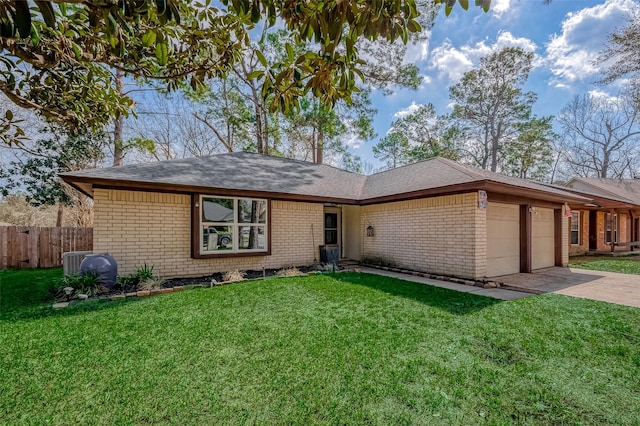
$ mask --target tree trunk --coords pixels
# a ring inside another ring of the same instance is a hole
[[[63,215],[63,205],[62,203],[58,203],[58,207],[56,223],[56,227],[62,227]]]
[[[269,150],[269,133],[268,118],[267,114],[266,109],[262,108],[263,120],[263,153],[266,155],[270,155]]]
[[[257,148],[257,153],[264,154],[263,128],[262,120],[263,116],[257,103],[254,104],[256,130]]]
[[[316,145],[317,147],[316,138],[316,129],[317,128],[313,127],[311,139],[311,144],[312,162],[316,164],[317,152]]]
[[[113,166],[119,166],[123,164],[124,155],[123,132],[123,118],[119,113],[114,120],[114,142],[113,151],[114,155],[113,162]],[[124,73],[120,69],[116,70],[115,81],[116,89],[120,97],[124,97]]]
[[[607,178],[610,159],[610,153],[608,152],[604,152],[602,166],[599,178]]]
[[[318,164],[323,164],[324,142],[324,133],[322,127],[323,126],[319,126],[318,131],[317,149],[316,162]]]
[[[253,249],[258,248],[258,226],[249,226],[248,244],[248,248]],[[255,224],[258,222],[258,202],[253,201],[251,208],[251,222]]]

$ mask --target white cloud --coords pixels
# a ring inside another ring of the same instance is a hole
[[[430,76],[424,75],[422,78],[421,82],[419,86],[419,90],[421,90],[425,88],[430,84],[432,80]]]
[[[620,98],[616,96],[613,96],[606,92],[598,89],[596,89],[588,91],[588,94],[591,98],[613,103],[617,102]]]
[[[638,8],[638,4],[633,0],[607,0],[602,4],[575,12],[567,14],[566,18],[562,23],[562,31],[560,35],[553,35],[546,47],[546,61],[554,76],[548,83],[556,87],[564,87],[577,80],[590,79],[600,71],[593,62],[606,43],[609,33],[617,27],[625,24],[625,19],[631,11]]]
[[[527,38],[523,37],[516,37],[511,33],[507,31],[504,31],[499,33],[495,44],[492,51],[499,50],[506,47],[516,47],[529,52],[535,52],[538,46],[531,40]]]
[[[494,0],[494,2],[492,2],[490,10],[491,10],[493,14],[496,18],[501,18],[504,13],[505,12],[510,9],[511,5],[511,0]]]
[[[415,64],[416,63],[425,61],[427,59],[428,55],[429,42],[427,40],[413,43],[410,43],[407,45],[405,55],[403,59],[404,64],[411,63]]]
[[[498,34],[496,41],[492,44],[486,39],[471,45],[465,45],[459,48],[455,48],[448,39],[443,44],[432,51],[431,67],[437,71],[440,76],[445,76],[454,81],[459,80],[463,74],[478,64],[480,59],[506,47],[518,47],[526,51],[536,52],[537,46],[532,40],[522,37],[516,37],[511,33],[507,31],[503,31]]]
[[[447,76],[451,79],[457,81],[467,71],[473,67],[473,62],[469,59],[465,53],[455,48],[448,39],[442,45],[434,49],[431,56],[432,57],[431,64],[432,68],[436,69],[440,75]]]
[[[414,113],[415,112],[422,106],[424,105],[420,104],[416,104],[414,100],[410,105],[394,113],[394,118],[401,118]]]

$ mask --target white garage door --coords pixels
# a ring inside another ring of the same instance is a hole
[[[519,220],[519,206],[515,205],[495,203],[489,203],[487,214],[487,276],[498,276],[520,272],[520,255],[519,233],[520,229]]]
[[[553,209],[540,208],[535,207],[532,216],[532,270],[553,266],[555,265],[554,218],[554,213]]]

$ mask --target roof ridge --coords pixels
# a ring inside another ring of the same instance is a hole
[[[248,154],[256,156],[266,157],[273,158],[285,161],[289,161],[303,163],[309,165],[321,167],[328,167],[337,170],[341,172],[349,173],[355,175],[366,177],[364,174],[344,169],[334,165],[325,163],[317,163],[310,161],[293,158],[285,157],[278,156],[247,151],[237,151],[223,154]]]
[[[411,166],[413,166],[420,163],[436,160],[441,157],[432,157],[424,159],[411,163],[403,164],[399,166],[396,167],[378,171],[369,175],[364,175],[368,177],[382,174]]]
[[[441,162],[445,163],[472,178],[486,179],[486,177],[481,174],[471,170],[471,166],[467,166],[459,163],[455,161],[441,157],[434,157]]]

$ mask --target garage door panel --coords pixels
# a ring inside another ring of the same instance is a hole
[[[537,269],[555,266],[555,238],[554,209],[539,208],[535,208],[532,217],[532,269]]]
[[[520,226],[519,215],[519,206],[506,204],[494,203],[490,203],[487,212],[487,276],[496,276],[510,274],[519,272],[520,264],[519,230]]]

